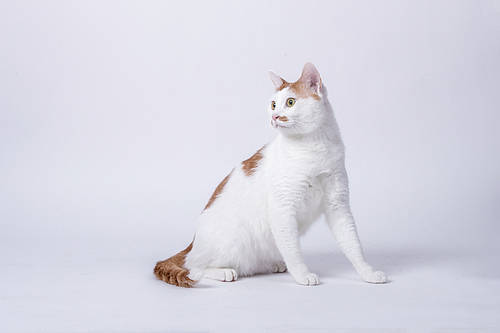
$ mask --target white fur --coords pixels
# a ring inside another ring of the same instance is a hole
[[[273,126],[278,129],[279,135],[262,150],[262,157],[253,175],[246,175],[241,164],[235,167],[220,196],[199,217],[199,225],[191,252],[187,255],[185,265],[190,271],[189,278],[199,280],[203,275],[224,281],[234,280],[239,276],[249,276],[257,273],[282,272],[286,267],[297,283],[304,285],[315,285],[319,283],[318,277],[310,272],[303,260],[299,245],[299,238],[321,214],[325,214],[329,226],[341,249],[364,280],[373,283],[382,283],[387,281],[385,274],[372,268],[364,259],[349,204],[348,181],[344,164],[344,147],[332,109],[328,101],[326,91],[314,66],[306,64],[301,79],[308,80],[308,86],[320,96],[319,100],[311,97],[299,99],[289,87],[277,92],[271,98],[277,103],[274,112],[269,105],[270,118],[273,114],[288,117],[288,122],[272,121]],[[287,107],[285,102],[290,97],[297,98],[294,107]],[[283,82],[274,74],[270,77],[277,86]]]

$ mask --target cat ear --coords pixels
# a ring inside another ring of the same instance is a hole
[[[271,71],[269,71],[269,75],[276,89],[279,89],[285,82],[282,78],[273,72]]]
[[[322,83],[320,75],[318,71],[315,66],[311,63],[306,63],[304,66],[301,76],[299,80],[299,81],[303,83],[307,89],[310,89],[313,93],[318,94],[320,94],[322,86]]]

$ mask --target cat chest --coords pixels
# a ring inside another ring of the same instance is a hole
[[[314,177],[307,181],[305,188],[302,203],[298,205],[303,207],[303,209],[308,210],[313,209],[321,204],[321,202],[323,195],[323,189],[321,185],[320,178],[318,177]]]
[[[296,209],[297,209],[296,213],[297,221],[299,224],[299,231],[301,234],[306,231],[309,227],[318,217],[321,213],[322,202],[323,196],[323,190],[320,183],[318,179],[313,179],[308,185],[303,197],[303,200],[297,203]]]
[[[332,151],[332,147],[315,146],[317,147],[309,147],[302,149],[295,149],[282,152],[277,157],[275,166],[281,172],[306,176],[309,178],[313,178],[325,173],[331,172],[331,170],[335,168],[336,155],[334,151]]]

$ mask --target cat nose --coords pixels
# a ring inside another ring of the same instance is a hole
[[[279,115],[272,115],[272,119],[275,120],[277,120],[279,117]]]

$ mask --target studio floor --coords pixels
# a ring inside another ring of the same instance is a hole
[[[52,259],[45,256],[7,260],[4,252],[0,282],[0,332],[371,332],[463,333],[468,332],[492,333],[500,331],[500,272],[494,258],[470,252],[464,254],[435,250],[410,249],[399,246],[370,252],[369,259],[388,272],[392,281],[384,285],[374,285],[361,282],[348,262],[337,252],[307,249],[306,259],[312,271],[320,275],[321,285],[313,287],[297,286],[287,273],[257,276],[230,283],[203,280],[193,289],[184,289],[171,286],[155,279],[151,271],[154,263],[154,258],[80,258]]]

